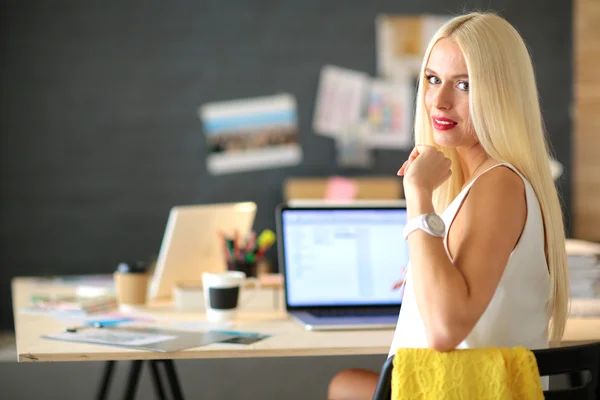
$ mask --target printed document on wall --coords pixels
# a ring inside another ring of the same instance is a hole
[[[212,103],[201,106],[199,112],[207,144],[207,170],[214,175],[295,165],[302,161],[302,153],[298,138],[296,100],[291,94],[284,94]]]
[[[451,18],[450,16],[428,15],[413,16],[381,14],[376,17],[376,25],[377,69],[380,76],[389,79],[407,79],[412,80],[418,76],[424,55],[429,42],[439,28]]]
[[[365,73],[326,64],[321,71],[313,121],[313,128],[315,132],[325,136],[335,137],[341,134],[361,121],[363,111],[369,85],[369,76]]]
[[[366,127],[364,138],[367,145],[376,148],[387,148],[406,149],[411,146],[412,136],[414,89],[406,82],[395,82],[376,79],[371,82],[367,106]]]

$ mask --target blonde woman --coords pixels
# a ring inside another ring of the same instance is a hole
[[[532,349],[545,348],[561,339],[568,312],[568,283],[563,220],[558,196],[549,167],[550,156],[544,133],[534,73],[526,46],[517,31],[501,17],[488,13],[473,13],[453,18],[435,34],[426,52],[419,82],[415,120],[416,146],[398,172],[403,178],[409,220],[405,232],[410,246],[411,262],[406,276],[403,303],[389,355],[402,347],[430,347],[440,351],[491,346],[510,347],[520,345]],[[346,370],[335,376],[329,387],[329,399],[359,399],[372,397],[378,374],[362,370]]]

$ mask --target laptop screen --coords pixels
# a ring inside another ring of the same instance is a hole
[[[393,290],[393,285],[401,279],[409,259],[407,242],[403,237],[402,230],[406,222],[407,217],[405,208],[393,208],[283,208],[280,217],[281,253],[285,275],[286,296],[289,307],[379,305],[401,305],[401,294],[399,290]]]

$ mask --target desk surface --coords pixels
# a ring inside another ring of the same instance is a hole
[[[40,335],[61,333],[65,324],[49,316],[21,313],[20,310],[28,305],[30,296],[37,292],[64,294],[74,291],[74,287],[66,288],[29,278],[15,278],[12,283],[12,290],[18,360],[24,362],[104,360],[221,358],[258,357],[359,355],[370,354],[384,355],[388,353],[394,330],[361,331],[309,332],[281,311],[240,313],[240,318],[231,329],[261,332],[274,336],[246,347],[217,344],[213,344],[177,352],[163,353],[130,349],[108,346],[65,342],[43,339]],[[563,341],[565,345],[595,341],[600,341],[600,318],[569,319]],[[157,303],[149,306],[146,312],[160,321],[190,321],[202,319],[202,315],[191,312],[176,312],[171,305]],[[159,322],[159,326],[170,327]]]

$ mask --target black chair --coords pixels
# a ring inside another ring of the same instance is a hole
[[[544,391],[545,400],[600,400],[600,387],[599,383],[600,365],[600,342],[589,344],[547,349],[533,350],[541,376],[561,374],[567,374],[571,377],[571,382],[576,381],[576,386],[565,389]],[[391,400],[391,380],[394,356],[390,356],[383,365],[373,400]],[[587,378],[584,383],[581,378],[583,375]]]

